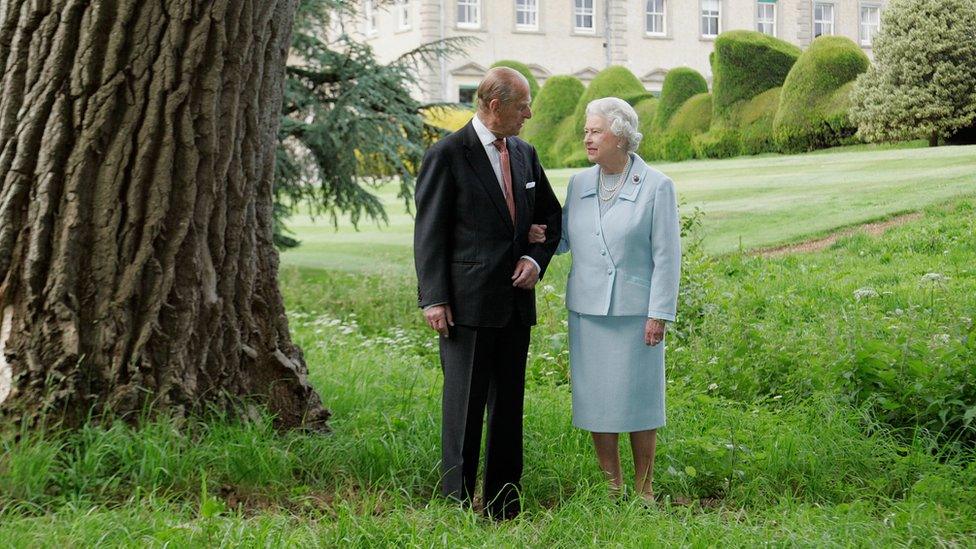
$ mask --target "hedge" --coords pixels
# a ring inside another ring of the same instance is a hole
[[[501,67],[507,67],[515,70],[522,74],[527,80],[529,84],[531,97],[535,100],[539,93],[540,88],[538,82],[526,64],[513,60],[500,60],[492,64],[490,68]]]
[[[737,102],[750,99],[767,90],[783,85],[791,69],[802,53],[798,47],[783,41],[755,31],[736,30],[720,34],[715,41],[713,68],[714,73],[713,90],[713,105],[716,121],[725,121],[732,106]]]
[[[571,117],[580,98],[584,92],[584,86],[580,80],[572,76],[561,75],[548,78],[533,103],[533,116],[526,123],[522,133],[522,137],[536,147],[542,164],[547,167],[559,165],[558,159],[553,154],[556,141],[559,136],[558,129],[561,122]]]
[[[778,148],[783,152],[800,152],[842,144],[852,137],[857,128],[849,120],[850,94],[854,79],[868,68],[870,61],[860,48],[848,38],[837,36],[823,36],[814,40],[792,69],[784,84],[776,117],[773,124],[774,138]]]
[[[598,73],[590,83],[576,105],[573,115],[573,122],[572,131],[559,136],[554,151],[555,156],[567,167],[586,166],[588,163],[581,145],[583,128],[585,124],[585,109],[589,102],[596,99],[607,97],[618,97],[633,105],[646,98],[653,97],[644,87],[637,77],[626,68],[621,66],[611,66]]]
[[[665,129],[669,120],[681,105],[689,98],[695,95],[708,92],[707,82],[703,76],[693,69],[686,67],[679,67],[668,71],[664,81],[660,100],[654,124],[658,129]]]

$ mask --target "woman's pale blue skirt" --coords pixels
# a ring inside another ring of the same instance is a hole
[[[656,429],[665,425],[665,397],[664,342],[652,347],[644,344],[645,317],[629,316],[591,316],[569,311],[569,337],[573,414],[573,425],[590,432],[619,433]]]

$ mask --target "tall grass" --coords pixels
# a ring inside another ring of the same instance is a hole
[[[824,252],[774,259],[737,254],[716,258],[690,255],[680,319],[668,340],[668,424],[660,433],[654,484],[662,504],[648,509],[637,500],[609,501],[587,434],[571,427],[562,296],[568,260],[558,257],[539,291],[540,324],[533,332],[525,417],[524,515],[512,522],[495,523],[438,499],[440,375],[434,337],[421,322],[410,277],[288,269],[281,278],[295,338],[305,351],[313,382],[334,413],[331,435],[274,432],[269,418],[243,421],[217,416],[187,420],[157,419],[138,428],[102,421],[72,432],[21,432],[0,440],[0,544],[13,547],[114,545],[181,546],[512,546],[799,545],[808,546],[903,545],[966,546],[976,537],[976,461],[965,413],[975,403],[965,392],[972,368],[973,320],[976,316],[976,236],[971,202],[928,209],[922,219],[877,238],[850,236]],[[877,341],[889,350],[864,354]],[[946,406],[928,407],[941,394]],[[913,360],[930,368],[918,375]]]

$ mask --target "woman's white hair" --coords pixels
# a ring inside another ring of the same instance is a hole
[[[607,97],[591,101],[586,108],[586,116],[598,116],[604,118],[608,123],[609,129],[614,135],[623,139],[626,143],[627,152],[635,153],[644,135],[638,131],[638,116],[634,109],[624,100],[614,97]]]

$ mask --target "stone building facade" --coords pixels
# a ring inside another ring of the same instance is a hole
[[[880,15],[888,0],[392,0],[380,1],[363,0],[356,18],[343,22],[347,30],[372,46],[380,60],[391,60],[425,42],[453,36],[470,36],[479,39],[463,56],[444,60],[424,73],[418,98],[425,101],[468,101],[487,68],[497,60],[512,59],[527,64],[542,84],[549,75],[573,74],[586,83],[608,65],[623,65],[632,71],[652,93],[660,91],[666,72],[673,67],[688,66],[700,71],[711,83],[709,56],[716,35],[727,30],[742,29],[758,30],[805,48],[816,35],[827,34],[846,36],[860,45],[870,57],[872,37],[880,27]]]

